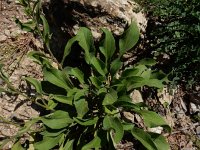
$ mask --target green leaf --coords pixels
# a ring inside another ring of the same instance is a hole
[[[30,77],[26,77],[25,79],[24,77],[25,80],[35,87],[37,93],[42,94],[43,91],[42,90],[41,82],[34,78]]]
[[[91,63],[93,67],[97,72],[103,76],[105,76],[107,72],[107,70],[105,66],[104,62],[103,62],[99,59],[95,57],[92,57],[91,62]]]
[[[101,138],[96,135],[93,140],[88,143],[87,144],[83,146],[81,150],[86,150],[95,149],[99,149],[101,146]]]
[[[168,129],[168,132],[171,132],[171,128],[170,127],[164,120],[161,116],[156,113],[152,111],[144,110],[133,110],[142,116],[144,121],[144,123],[147,127],[152,128],[160,126],[164,127],[167,131]]]
[[[88,102],[84,99],[78,99],[80,100],[76,100],[74,103],[77,113],[78,117],[82,118],[89,110],[88,106]]]
[[[109,131],[107,130],[112,130],[112,129],[114,130],[114,134],[111,133],[111,135],[114,141],[112,142],[119,143],[123,137],[124,133],[123,127],[121,121],[120,122],[119,118],[111,116],[107,116],[109,115],[105,116],[104,120],[103,121],[103,129]]]
[[[115,75],[117,72],[121,67],[123,63],[121,62],[119,58],[118,58],[113,61],[112,62],[110,67],[110,71],[111,75]]]
[[[160,149],[165,150],[170,150],[170,147],[168,143],[167,142],[165,137],[159,134],[155,133],[149,133],[149,134],[151,137],[158,150],[162,150]]]
[[[99,80],[100,79],[95,76],[93,76],[89,77],[89,78],[92,84],[93,85],[97,88],[100,89],[102,84],[102,82],[103,81]]]
[[[135,46],[139,39],[139,30],[137,26],[136,22],[132,22],[130,26],[124,33],[122,36],[122,37],[119,41],[120,56],[121,56],[126,52],[132,48],[134,46]]]
[[[18,141],[12,146],[11,150],[24,150],[24,149],[21,145],[20,141]]]
[[[74,150],[73,145],[75,140],[74,139],[72,140],[68,140],[63,149],[61,149],[61,150]],[[59,150],[60,150],[60,149]]]
[[[129,68],[124,71],[122,73],[121,77],[124,78],[130,77],[137,76],[137,74],[139,71],[139,69],[137,68]]]
[[[151,72],[151,69],[147,69],[141,74],[141,78],[142,77],[147,81],[149,81],[151,74],[152,70]]]
[[[4,73],[3,68],[4,65],[2,64],[0,64],[0,78],[4,81],[9,82],[9,80],[8,76]]]
[[[44,53],[36,51],[32,51],[30,52],[29,52],[27,56],[32,59],[33,59],[33,61],[43,66],[50,67],[51,67],[52,62],[51,62],[49,58],[46,57]]]
[[[74,116],[73,120],[74,118],[74,121],[81,125],[86,126],[88,126],[96,124],[98,120],[98,117],[96,117],[88,119],[84,119],[76,118]]]
[[[27,7],[28,3],[27,0],[18,0],[19,3],[25,7]]]
[[[93,40],[92,34],[90,30],[84,27],[81,27],[78,32],[76,36],[77,36],[77,40],[79,44],[83,49],[85,52],[85,59],[88,64],[90,64],[91,60],[91,56],[94,52],[95,53],[94,41]]]
[[[135,125],[132,123],[123,122],[122,124],[123,126],[123,130],[126,131],[131,131],[134,127]]]
[[[131,130],[131,134],[139,141],[144,145],[142,146],[144,146],[149,150],[159,150],[156,146],[151,138],[151,136],[143,130],[136,127],[135,127]]]
[[[102,88],[100,88],[97,93],[97,95],[106,94],[107,93],[107,89],[104,87]]]
[[[75,76],[79,81],[82,85],[83,84],[85,83],[84,78],[84,73],[78,68],[72,68],[71,70],[71,74]]]
[[[0,93],[4,92],[8,91],[2,87],[0,87]]]
[[[41,119],[39,118],[35,118],[31,120],[26,122],[24,126],[21,128],[19,130],[17,134],[19,136],[29,131],[32,126]]]
[[[137,63],[139,64],[149,66],[153,66],[157,63],[156,62],[154,59],[148,58],[146,58],[141,60]]]
[[[62,64],[63,64],[66,57],[70,54],[72,45],[77,41],[77,37],[75,36],[69,40],[68,41],[65,47],[63,57],[61,63]]]
[[[47,21],[44,15],[41,14],[40,17],[43,23],[43,37],[46,43],[47,41],[48,43],[50,33],[49,28],[48,22]]]
[[[131,102],[129,102],[125,100],[118,100],[120,101],[116,101],[114,104],[114,106],[119,107],[121,107],[125,110],[131,111],[132,110],[138,110],[141,108],[139,107],[135,104],[134,104]]]
[[[142,76],[140,75],[148,69],[145,65],[139,65],[141,64],[137,65],[133,68],[137,68],[139,70],[137,74],[135,75],[140,76]]]
[[[59,104],[57,103],[56,103],[52,100],[48,100],[48,109],[46,110],[52,110]]]
[[[116,49],[115,44],[115,40],[112,34],[108,29],[102,28],[103,33],[104,31],[105,37],[105,38],[101,41],[99,49],[100,49],[101,53],[105,56],[106,60],[105,65],[106,63],[106,66],[109,64],[112,57]]]
[[[74,99],[75,101],[85,97],[86,94],[87,96],[88,89],[78,89],[75,94],[74,97]]]
[[[19,27],[21,29],[28,32],[34,31],[34,30],[36,26],[36,24],[33,20],[25,22],[26,23],[22,23],[19,19],[15,18],[15,22]]]
[[[34,144],[34,148],[37,150],[49,150],[53,148],[58,144],[60,139],[62,136],[62,134],[56,137],[43,137],[43,140]]]
[[[110,89],[109,93],[106,94],[104,100],[103,99],[102,105],[111,105],[115,102],[117,101],[118,95],[117,97],[117,93],[114,89]]]
[[[153,71],[150,78],[153,79],[155,79],[167,81],[169,80],[165,78],[167,78],[167,75],[162,71]]]
[[[51,130],[49,131],[45,130],[42,132],[40,134],[47,137],[47,136],[50,137],[55,137],[59,135],[65,131],[67,130],[65,129],[61,129],[63,130],[60,130],[56,132]]]
[[[67,75],[68,74],[66,74],[63,72],[57,69],[49,68],[44,68],[43,71],[44,75],[44,79],[49,82],[53,84],[66,90],[70,89],[71,88],[70,81]]]
[[[127,91],[130,91],[136,88],[142,87],[146,84],[144,83],[145,79],[143,78],[138,76],[135,76],[131,77],[125,80],[127,81],[124,83],[126,83]]]
[[[52,129],[60,129],[66,127],[73,122],[73,119],[71,119],[68,113],[69,112],[61,111],[63,110],[59,110],[57,111],[56,111],[53,113],[49,115],[42,117],[41,120],[45,125]]]
[[[68,105],[72,105],[73,100],[73,96],[67,97],[69,96],[59,95],[52,95],[50,98],[55,100],[61,103],[68,104]]]
[[[164,87],[163,81],[162,80],[154,79],[150,79],[143,82],[143,83],[148,86],[151,87],[155,87],[160,89]]]

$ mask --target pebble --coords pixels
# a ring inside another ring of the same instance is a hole
[[[197,136],[200,138],[200,127],[199,125],[196,129]]]
[[[0,42],[2,42],[6,41],[7,37],[8,36],[2,35],[0,35]]]
[[[10,31],[8,30],[6,30],[4,31],[5,35],[9,37],[10,35]]]
[[[197,112],[200,112],[200,106],[193,103],[190,103],[190,114],[193,114]]]
[[[132,101],[133,103],[137,103],[144,102],[144,101],[141,94],[139,90],[135,90],[131,93],[130,97],[131,95]]]

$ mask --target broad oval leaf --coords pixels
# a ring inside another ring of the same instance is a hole
[[[160,134],[154,133],[150,133],[148,134],[152,137],[151,138],[158,149],[158,150],[162,150],[160,149],[165,150],[170,150],[170,147],[166,140],[166,138]]]
[[[88,106],[88,102],[84,99],[78,99],[80,100],[76,100],[74,103],[77,113],[77,117],[78,117],[82,118],[89,110]]]
[[[124,33],[122,36],[122,37],[119,41],[120,56],[121,56],[126,52],[135,46],[139,39],[139,30],[137,26],[136,22],[132,22],[130,26]]]
[[[144,145],[142,146],[144,146],[149,150],[159,150],[156,146],[151,138],[151,136],[143,130],[136,127],[135,127],[131,130],[131,134],[139,141]]]
[[[41,120],[45,125],[52,129],[60,129],[66,127],[73,122],[73,119],[71,119],[68,113],[68,112],[63,111],[59,110],[57,111],[56,111],[53,113],[49,115],[42,117]]]
[[[35,87],[37,93],[42,94],[43,91],[42,90],[41,82],[34,78],[30,77],[26,77],[25,79],[24,77],[25,80]]]
[[[120,122],[119,118],[111,116],[107,116],[109,115],[105,116],[104,120],[103,121],[103,129],[108,131],[109,129],[109,131],[113,129],[114,130],[114,134],[111,135],[114,141],[112,142],[119,143],[123,137],[124,133],[123,127],[121,121]]]
[[[42,132],[40,134],[47,137],[47,136],[50,137],[54,137],[58,136],[65,131],[67,130],[65,129],[64,129],[57,131],[58,130],[53,131],[55,130],[49,130],[51,131],[45,130]]]
[[[49,82],[53,84],[66,90],[70,89],[71,88],[70,81],[67,75],[68,74],[66,74],[63,72],[57,69],[51,68],[52,69],[48,68],[44,68],[43,71],[44,75],[44,79]]]
[[[91,118],[87,119],[83,119],[77,118],[74,117],[74,119],[73,117],[74,121],[81,125],[86,126],[88,126],[93,125],[97,123],[98,117]]]
[[[99,49],[100,49],[101,53],[105,56],[106,60],[105,65],[106,63],[106,66],[109,64],[112,57],[116,49],[115,44],[115,40],[112,34],[108,29],[104,28],[102,28],[103,33],[104,31],[105,38],[101,41]]]
[[[36,24],[33,20],[25,22],[26,23],[22,23],[19,19],[15,18],[15,22],[19,27],[21,29],[25,31],[30,32],[34,30],[36,26]]]
[[[159,88],[160,89],[164,87],[163,80],[153,79],[148,79],[150,80],[145,80],[143,83],[148,86],[151,87]]]
[[[124,100],[119,100],[115,102],[114,105],[114,106],[118,107],[122,107],[124,111],[125,110],[130,111],[134,110],[138,110],[141,108],[135,104],[134,104],[131,102]]]
[[[79,81],[82,85],[83,84],[85,83],[84,78],[84,73],[78,68],[72,68],[71,70],[71,74],[75,76]]]
[[[41,14],[40,17],[43,23],[43,37],[46,43],[47,42],[48,44],[49,40],[50,30],[49,29],[49,25],[44,15]]]
[[[154,59],[148,58],[146,58],[141,60],[137,63],[139,64],[148,66],[152,66],[156,64],[156,61]]]
[[[167,130],[169,132],[171,132],[171,128],[170,127],[161,116],[156,113],[152,111],[144,110],[133,110],[142,116],[144,121],[144,123],[147,127],[152,128],[156,127],[161,126]]]
[[[124,78],[130,77],[137,76],[137,74],[139,71],[139,69],[137,68],[129,68],[127,69],[122,72],[122,73],[121,77]]]
[[[105,76],[107,72],[107,69],[104,62],[99,59],[95,57],[92,57],[91,62],[91,63],[93,67],[97,72],[103,76]]]
[[[56,137],[43,137],[43,140],[34,144],[34,148],[37,150],[49,150],[53,148],[58,144],[60,139],[62,136],[62,134]]]
[[[94,52],[95,54],[95,50],[93,38],[92,34],[90,30],[84,27],[81,27],[78,32],[76,36],[77,38],[77,40],[79,44],[85,52],[85,59],[88,64],[90,64],[91,60],[91,56]]]
[[[89,77],[89,78],[92,84],[93,85],[97,88],[100,89],[102,84],[102,82],[99,78],[95,76],[93,76]]]
[[[49,58],[46,57],[44,53],[36,51],[32,51],[28,53],[28,57],[30,58],[35,62],[43,66],[49,67],[53,66],[51,65],[52,63]]]
[[[118,95],[117,97],[117,93],[114,89],[110,89],[109,93],[106,94],[104,100],[103,99],[102,105],[111,105],[115,102],[117,101]]]
[[[111,75],[113,75],[114,76],[121,67],[123,63],[121,62],[119,58],[118,58],[113,61],[112,62],[110,67],[110,71]]]
[[[12,146],[11,150],[25,150],[21,145],[20,141],[18,141]]]
[[[95,136],[94,139],[85,145],[83,146],[81,150],[86,150],[95,149],[99,149],[101,146],[101,138],[97,136]]]
[[[69,54],[71,52],[71,48],[73,44],[77,41],[77,37],[76,36],[74,37],[69,40],[68,41],[65,47],[63,57],[61,63],[62,64],[63,64],[65,59]]]
[[[73,149],[73,145],[75,140],[73,139],[72,140],[68,140],[63,148],[63,149],[61,149],[61,150],[75,150]],[[59,150],[60,150],[60,149]]]
[[[68,96],[60,95],[52,95],[50,98],[55,100],[61,103],[68,104],[68,105],[72,105],[73,100],[73,96],[68,97],[70,96]]]

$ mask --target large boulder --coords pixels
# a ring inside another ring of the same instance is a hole
[[[127,27],[132,21],[136,21],[142,33],[144,32],[147,24],[147,20],[141,10],[140,6],[134,2],[130,0],[45,0],[43,7],[44,13],[45,13],[53,33],[52,39],[54,44],[56,43],[58,49],[59,46],[63,48],[62,43],[66,43],[66,41],[78,31],[79,27],[84,26],[90,28],[95,39],[99,40],[101,36],[101,28],[103,27],[107,28],[114,33],[115,36],[121,35]]]

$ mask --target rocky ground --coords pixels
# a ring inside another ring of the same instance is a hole
[[[15,2],[8,0],[4,1],[0,1],[0,63],[3,63],[5,72],[9,75],[11,80],[15,87],[19,88],[25,91],[27,84],[23,81],[23,77],[30,76],[38,78],[41,78],[41,68],[37,65],[27,58],[26,54],[32,50],[33,44],[36,44],[38,42],[31,36],[33,35],[21,31],[16,25],[14,21],[14,17],[20,18],[22,20],[26,20],[22,10]],[[200,97],[196,97],[192,96],[185,97],[185,92],[180,88],[176,88],[172,92],[166,89],[159,94],[157,99],[148,98],[146,101],[154,109],[165,117],[167,122],[172,126],[173,130],[171,134],[166,134],[172,150],[196,150],[200,149],[200,107],[199,103],[195,103],[194,99],[199,99],[200,102]],[[7,120],[17,120],[23,122],[32,117],[36,116],[40,113],[35,110],[32,106],[31,102],[26,101],[25,97],[18,96],[2,95],[1,93],[0,98],[0,141],[7,137],[15,135],[17,131],[17,127],[13,125],[2,123],[2,116],[4,119],[4,123]],[[12,146],[12,143],[10,143],[4,148],[9,150]],[[4,83],[0,79],[0,85],[4,87]],[[137,96],[143,101],[139,92]],[[168,105],[166,106],[166,102]]]

